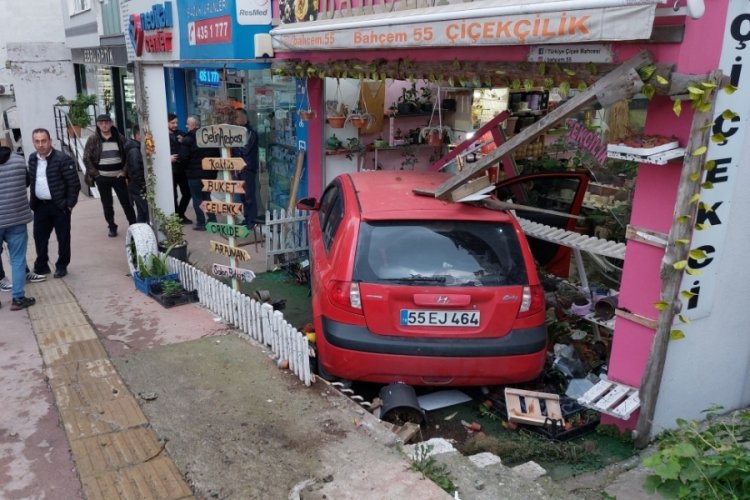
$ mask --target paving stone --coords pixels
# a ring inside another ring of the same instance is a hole
[[[146,463],[93,476],[82,477],[82,484],[85,496],[88,500],[108,500],[116,498],[139,500],[158,499],[170,500],[191,497],[192,493],[175,466],[167,457],[159,457]]]
[[[62,409],[81,407],[90,407],[102,402],[113,401],[120,397],[129,396],[130,394],[127,388],[119,376],[116,375],[112,376],[91,379],[75,383],[63,384],[54,387],[54,392],[58,407]]]
[[[75,342],[87,340],[95,340],[97,337],[95,330],[88,325],[79,325],[37,334],[37,340],[41,348],[58,346]]]
[[[88,380],[116,375],[118,375],[112,363],[109,359],[98,359],[79,363],[63,364],[47,367],[45,371],[50,385],[53,389],[57,386],[64,384],[82,383]]]
[[[76,299],[61,280],[53,280],[48,277],[47,281],[39,283],[27,283],[26,288],[26,293],[36,299],[37,304],[46,308],[50,305],[54,304],[69,303],[69,302],[76,303]]]
[[[86,340],[78,342],[45,348],[44,347],[41,351],[45,364],[52,366],[58,364],[78,363],[82,361],[90,361],[108,358],[107,354],[99,340]]]
[[[85,316],[72,294],[68,293],[70,300],[62,303],[54,304],[44,304],[44,307],[31,307],[28,309],[30,318],[33,322],[37,320],[48,318],[55,318],[63,316],[67,316],[78,315],[85,320]]]
[[[533,461],[530,461],[519,465],[512,468],[513,471],[519,475],[529,480],[535,480],[540,477],[544,476],[548,472],[542,467]]]
[[[489,452],[484,452],[469,456],[468,458],[476,467],[480,468],[484,468],[493,465],[502,463],[501,458],[494,454]]]
[[[163,452],[163,446],[155,432],[146,426],[132,429],[71,441],[71,449],[80,476],[85,477],[95,475],[145,462]]]
[[[77,312],[69,312],[57,315],[46,314],[37,318],[32,318],[32,328],[36,334],[45,333],[50,331],[57,330],[73,326],[80,326],[89,325],[88,321],[79,308]],[[35,307],[28,308],[28,311],[35,311],[44,310],[44,307]]]
[[[135,427],[146,424],[147,420],[132,395],[128,394],[113,401],[105,402],[89,407],[81,407],[73,409],[61,409],[60,411],[66,432],[70,441]]]

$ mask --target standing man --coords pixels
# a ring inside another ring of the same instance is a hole
[[[25,163],[22,157],[12,152],[10,148],[2,146],[0,150],[0,251],[4,241],[8,246],[12,271],[12,297],[11,310],[18,310],[26,308],[36,303],[34,298],[25,296],[26,270],[26,253],[28,240],[27,225],[33,219],[29,206],[26,188],[29,181]]]
[[[217,179],[217,171],[203,170],[201,166],[203,158],[214,157],[221,157],[219,148],[198,148],[196,138],[196,132],[201,126],[200,119],[195,116],[189,116],[186,123],[189,132],[184,136],[180,145],[180,151],[178,159],[185,166],[193,204],[196,215],[196,225],[192,228],[197,231],[205,231],[206,216],[200,206],[202,201],[210,201],[210,192],[202,192],[202,179]],[[208,222],[216,222],[216,214],[208,214]]]
[[[178,161],[181,140],[184,135],[182,131],[178,130],[178,116],[174,113],[168,113],[168,122],[172,171],[174,203],[175,211],[181,219],[182,224],[191,224],[193,221],[186,217],[185,213],[189,205],[191,198],[191,194],[185,169],[185,165]],[[177,192],[178,187],[180,192],[179,204]]]
[[[149,210],[147,202],[145,198],[146,192],[146,181],[144,171],[143,157],[141,151],[141,138],[139,125],[134,125],[132,130],[133,134],[133,138],[126,143],[125,148],[126,157],[125,170],[128,181],[127,187],[129,195],[137,213],[136,222],[141,223],[149,223]]]
[[[256,131],[250,126],[246,110],[244,109],[239,109],[235,111],[234,120],[235,124],[247,128],[247,143],[243,147],[237,148],[233,148],[232,155],[241,157],[245,160],[246,166],[242,171],[235,173],[235,179],[245,181],[245,193],[242,197],[244,218],[244,222],[248,229],[252,229],[258,214],[258,206],[256,193],[257,179],[259,168],[259,159],[258,136]]]
[[[124,151],[125,139],[113,125],[111,118],[108,114],[101,114],[96,117],[96,133],[90,136],[85,145],[83,158],[87,173],[94,181],[99,191],[105,219],[109,228],[108,237],[116,237],[118,227],[115,222],[112,192],[115,192],[129,224],[135,223],[136,219],[135,213],[129,199],[124,169],[125,152]]]
[[[32,139],[36,152],[31,154],[29,159],[30,191],[30,205],[34,213],[33,231],[37,256],[33,270],[37,274],[46,274],[50,272],[48,264],[48,244],[51,233],[54,228],[58,244],[58,258],[55,265],[54,278],[61,278],[67,275],[67,268],[71,260],[70,233],[72,208],[77,204],[80,187],[80,181],[74,160],[67,155],[52,148],[52,144],[48,129],[39,128],[32,131]]]

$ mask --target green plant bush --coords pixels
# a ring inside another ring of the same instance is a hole
[[[642,463],[654,471],[645,481],[644,488],[651,493],[657,492],[667,498],[712,499],[731,499],[750,498],[750,410],[741,410],[731,415],[719,417],[720,406],[706,410],[707,418],[705,423],[677,419],[678,430],[665,432],[658,442],[658,452],[646,458]]]
[[[447,468],[444,464],[439,463],[431,454],[433,447],[432,445],[420,444],[415,447],[415,455],[411,463],[410,469],[420,473],[425,477],[431,480],[447,493],[452,494],[456,491],[455,485],[450,478]]]
[[[57,100],[60,105],[68,106],[68,119],[73,126],[88,127],[92,123],[89,111],[90,106],[95,105],[97,100],[96,95],[90,95],[79,93],[74,99],[70,100],[61,95],[57,96]]]

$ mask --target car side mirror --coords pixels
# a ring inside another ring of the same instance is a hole
[[[319,209],[319,204],[318,200],[314,197],[310,197],[301,199],[297,202],[296,207],[298,210],[307,211],[314,211]]]

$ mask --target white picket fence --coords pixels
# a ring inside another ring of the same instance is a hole
[[[307,230],[307,225],[309,217],[309,213],[296,209],[289,212],[282,210],[267,211],[265,223],[263,230],[265,239],[266,257],[266,269],[271,270],[275,263],[275,256],[295,252],[308,250],[309,246]]]
[[[188,264],[172,257],[167,257],[167,266],[170,272],[178,274],[180,282],[186,290],[198,290],[199,303],[238,329],[244,334],[271,348],[277,360],[288,360],[290,370],[309,387],[312,381],[309,359],[309,348],[307,338],[285,320],[281,311],[274,311],[270,304],[260,302],[233,289],[219,280]]]

